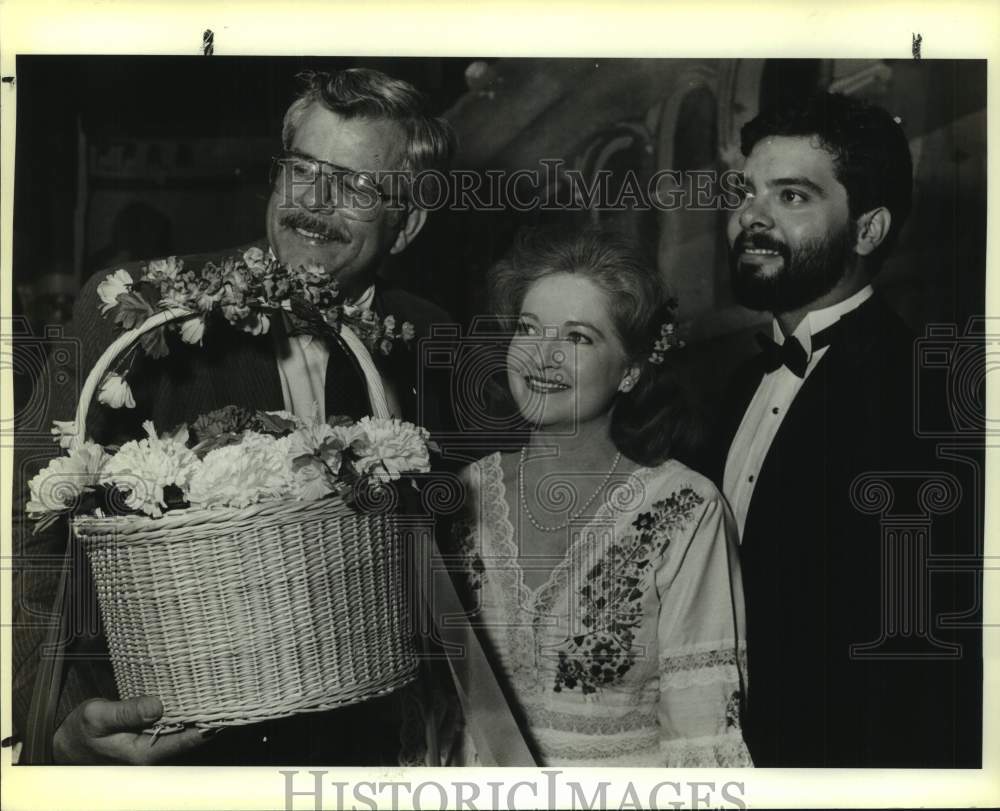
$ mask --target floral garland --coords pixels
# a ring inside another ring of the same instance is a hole
[[[125,443],[114,452],[98,444],[73,437],[74,423],[56,423],[52,433],[69,454],[55,459],[29,482],[30,499],[25,510],[36,522],[36,532],[63,515],[89,514],[98,516],[140,514],[156,518],[173,509],[242,508],[257,502],[275,499],[317,500],[334,494],[351,503],[361,486],[377,490],[402,477],[429,471],[429,449],[434,448],[425,429],[397,419],[363,418],[356,422],[336,416],[325,422],[303,420],[288,412],[260,412],[229,405],[167,433],[158,434],[151,420],[142,423],[147,437]]]
[[[397,330],[397,321],[391,314],[380,321],[373,312],[341,301],[337,284],[321,265],[308,265],[292,270],[258,247],[250,247],[241,258],[229,257],[219,264],[209,262],[198,272],[184,268],[183,261],[174,257],[148,262],[137,281],[124,268],[111,273],[97,286],[101,313],[125,331],[136,328],[157,312],[174,309],[190,312],[190,316],[145,333],[138,344],[149,357],[160,358],[170,354],[165,331],[174,329],[187,344],[202,344],[209,315],[218,312],[234,327],[256,336],[269,332],[272,317],[280,315],[288,320],[291,334],[337,335],[343,325],[355,332],[373,354],[389,355],[398,343],[408,345],[416,338],[413,324],[404,321]],[[113,408],[136,406],[126,378],[135,356],[131,352],[102,380],[98,401]]]

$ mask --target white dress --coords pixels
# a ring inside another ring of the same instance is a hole
[[[467,512],[455,527],[452,550],[470,591],[471,621],[485,633],[485,647],[504,686],[520,728],[539,765],[663,766],[696,767],[752,765],[740,731],[739,710],[746,687],[743,602],[733,519],[721,495],[709,481],[674,460],[624,476],[625,487],[612,487],[595,517],[570,528],[570,550],[539,589],[526,587],[513,523],[507,503],[499,453],[466,467]],[[441,730],[446,765],[477,765],[473,743],[458,713],[448,712],[450,730]]]

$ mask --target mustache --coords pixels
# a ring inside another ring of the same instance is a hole
[[[751,249],[770,250],[778,252],[787,258],[788,252],[788,248],[786,244],[767,235],[759,233],[755,234],[745,232],[741,232],[734,243],[732,249],[735,254],[740,253],[747,249]]]
[[[279,221],[282,227],[291,229],[298,228],[318,234],[327,239],[348,242],[350,235],[330,222],[301,211],[287,213],[282,216]]]

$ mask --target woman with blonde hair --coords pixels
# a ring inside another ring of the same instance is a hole
[[[470,596],[471,616],[529,751],[540,765],[669,766],[751,766],[738,719],[744,691],[743,605],[733,521],[725,501],[710,482],[672,457],[685,436],[679,392],[670,369],[681,346],[660,277],[623,238],[590,229],[568,232],[530,231],[489,274],[494,312],[517,321],[507,354],[507,376],[512,399],[531,430],[526,443],[515,452],[492,454],[465,468],[466,507],[452,534],[452,552]],[[473,735],[441,734],[443,762],[476,764]]]

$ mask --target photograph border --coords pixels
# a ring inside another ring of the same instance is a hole
[[[15,62],[18,54],[201,54],[209,30],[215,55],[557,56],[906,58],[916,33],[922,37],[922,58],[988,58],[988,188],[986,316],[1000,315],[996,279],[1000,267],[996,241],[998,94],[1000,83],[1000,6],[985,1],[942,4],[776,2],[655,5],[641,2],[597,3],[552,2],[541,7],[525,2],[296,2],[294,7],[262,4],[26,2],[11,0],[0,5],[0,77],[14,76],[0,86],[0,320],[11,313],[14,157],[17,88]],[[739,794],[746,807],[939,807],[1000,804],[1000,634],[1000,589],[991,586],[988,563],[984,568],[984,720],[983,770],[634,770],[554,769],[427,770],[330,768],[326,781],[478,781],[487,799],[489,781],[536,781],[542,786],[554,770],[562,782],[578,779],[590,797],[602,780],[628,782],[642,798],[664,780],[684,784],[744,784]],[[285,767],[182,768],[178,767],[11,767],[11,748],[1,749],[3,808],[156,808],[265,809],[285,807]],[[11,507],[12,453],[5,446],[0,453],[0,557],[4,562],[0,593],[11,594]],[[997,447],[987,442],[985,561],[1000,561],[1000,499],[988,495],[996,479]],[[1,737],[9,737],[11,604],[5,598],[0,609],[3,707]],[[14,409],[9,367],[0,370],[0,421]],[[515,806],[536,807],[541,800],[525,792],[513,796]],[[987,377],[987,403],[997,402],[997,373]],[[322,807],[336,808],[337,793],[330,788]],[[296,797],[294,808],[313,808],[309,797]],[[553,807],[565,807],[571,796],[562,792]],[[424,801],[438,808],[439,796],[429,791]]]

